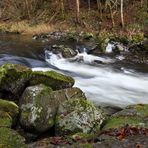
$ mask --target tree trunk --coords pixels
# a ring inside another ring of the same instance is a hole
[[[114,18],[112,10],[111,4],[109,4],[110,15],[111,15],[112,27],[116,26],[115,25]]]
[[[60,3],[61,7],[62,18],[63,17],[64,18],[65,17],[64,10],[64,4],[63,0],[60,0],[61,5]]]
[[[121,8],[120,9],[121,13],[120,11],[121,15],[121,26],[124,27],[124,23],[123,10],[123,0],[121,0]]]
[[[98,11],[100,15],[100,19],[102,19],[102,8],[101,1],[99,0],[97,0],[97,3]]]
[[[90,12],[91,7],[90,0],[88,0],[88,9]]]
[[[77,23],[79,23],[79,19],[80,9],[80,4],[79,0],[76,0],[76,19]]]

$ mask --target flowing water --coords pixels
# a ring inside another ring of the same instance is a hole
[[[75,86],[81,88],[86,94],[87,98],[101,105],[107,105],[123,107],[131,104],[144,103],[148,103],[148,76],[147,65],[142,67],[139,65],[133,65],[130,63],[123,64],[119,62],[125,58],[122,56],[118,56],[113,58],[106,56],[97,56],[91,55],[86,52],[85,48],[83,48],[83,52],[79,53],[73,58],[69,59],[65,59],[59,54],[56,55],[49,51],[43,50],[47,43],[43,43],[39,41],[34,41],[27,37],[23,37],[10,35],[4,35],[0,37],[0,65],[7,63],[15,63],[25,65],[30,67],[34,70],[43,70],[41,71],[54,70],[72,76],[75,80]],[[107,52],[111,52],[113,47],[109,45],[107,48]],[[100,62],[99,64],[96,64],[96,60]]]

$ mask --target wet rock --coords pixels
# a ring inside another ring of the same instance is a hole
[[[20,95],[23,91],[25,88],[25,86],[29,80],[30,79],[31,71],[29,68],[19,65],[11,64],[4,64],[4,65],[0,67],[0,91],[5,92],[7,95],[7,92],[12,94],[16,96]]]
[[[55,54],[60,54],[65,58],[72,58],[73,57],[78,53],[69,47],[65,45],[50,45],[52,46],[47,46],[49,47],[45,49],[49,51],[50,51]]]
[[[99,131],[100,130],[100,126],[102,123],[104,119],[104,114],[103,116],[102,110],[99,110],[94,107],[94,105],[85,100],[81,98],[80,99],[76,98],[77,99],[67,100],[61,103],[59,108],[58,111],[56,119],[56,134],[63,135],[63,134],[66,135],[71,134],[69,135],[75,134],[80,132],[85,133],[94,133]]]
[[[19,108],[15,103],[11,101],[7,101],[2,99],[0,99],[0,110],[1,110],[8,113],[13,119],[14,120],[16,120],[17,115],[18,117],[19,112]]]
[[[25,142],[25,139],[18,134],[18,133],[11,129],[7,128],[0,128],[0,147],[5,148],[27,148],[27,147],[24,142]]]
[[[10,115],[6,112],[0,110],[0,128],[3,127],[9,127],[9,129],[12,125],[12,119]]]
[[[107,120],[105,126],[104,125],[103,130],[116,129],[123,127],[127,125],[131,127],[144,128],[148,128],[148,122],[147,118],[148,114],[148,105],[146,104],[144,105],[135,105],[129,106],[121,111],[116,113],[110,117],[111,118]]]
[[[43,72],[37,71],[39,72],[34,72],[32,73],[32,77],[30,81],[30,85],[44,84],[45,85],[50,87],[54,90],[56,90],[66,88],[72,87],[74,84],[74,79],[72,77],[61,74],[54,71]]]
[[[20,105],[21,111],[20,122],[23,128],[24,127],[26,129],[34,130],[38,132],[43,132],[47,130],[53,126],[56,113],[57,110],[56,105],[54,98],[50,98],[49,96],[52,90],[52,89],[44,85],[40,84],[40,85],[29,87],[25,90],[21,99],[20,100]]]

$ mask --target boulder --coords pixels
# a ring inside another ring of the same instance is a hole
[[[104,125],[103,130],[115,129],[119,129],[128,125],[128,126],[132,127],[141,128],[148,128],[148,118],[147,120],[148,114],[148,104],[142,104],[144,105],[140,104],[142,105],[132,105],[127,107],[121,111],[118,112],[111,116],[106,122],[105,127]]]
[[[37,71],[32,73],[32,77],[30,81],[30,85],[44,84],[50,87],[54,90],[56,90],[66,88],[72,87],[74,84],[74,79],[72,77],[61,74],[54,71],[50,71],[46,72]]]
[[[78,133],[86,133],[90,134],[98,132],[100,129],[100,127],[104,119],[104,114],[103,116],[102,110],[95,108],[95,106],[83,98],[77,98],[73,99],[70,99],[62,102],[59,107],[57,114],[56,121],[56,134],[59,135],[70,135]]]
[[[6,112],[0,110],[0,128],[3,127],[9,127],[9,129],[12,125],[12,119],[10,115]]]
[[[55,54],[60,54],[65,58],[72,58],[73,57],[78,53],[69,47],[65,45],[52,45],[47,48],[45,49]]]
[[[55,123],[56,114],[60,103],[61,103],[66,100],[70,99],[74,99],[78,97],[83,97],[83,99],[85,99],[85,95],[84,94],[80,89],[76,88],[69,88],[56,91],[52,91],[52,89],[42,84],[40,84],[40,85],[28,87],[23,94],[23,95],[20,101],[21,114],[20,121],[21,125],[25,128],[29,129],[33,129],[38,132],[43,132],[51,128]]]
[[[52,90],[52,89],[42,84],[39,84],[41,85],[27,87],[23,94],[21,99],[20,100],[20,107],[21,111],[20,120],[21,125],[26,129],[32,129],[38,132],[43,132],[47,130],[54,125],[54,121],[57,109],[56,106],[55,101],[54,99],[49,97]]]
[[[3,148],[27,148],[27,147],[24,142],[25,142],[25,139],[22,137],[15,131],[9,128],[0,128],[0,147]]]
[[[0,67],[0,91],[5,92],[7,95],[7,92],[17,96],[21,94],[25,88],[25,86],[29,80],[30,78],[31,70],[28,68],[20,65],[10,64],[5,64]]]
[[[17,115],[18,117],[19,112],[19,108],[15,103],[11,101],[7,101],[2,99],[0,99],[0,110],[1,110],[8,113],[13,119],[16,119]]]

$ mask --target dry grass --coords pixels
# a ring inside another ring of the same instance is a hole
[[[54,29],[53,25],[46,24],[32,25],[34,26],[28,25],[30,24],[24,21],[20,21],[22,22],[14,22],[10,23],[12,22],[6,23],[0,23],[0,30],[4,32],[8,31],[9,32],[18,32],[22,34],[32,34],[30,35],[35,34],[46,33],[52,31],[54,31]]]

